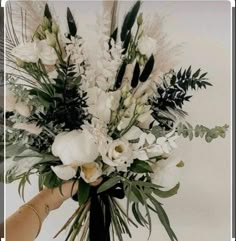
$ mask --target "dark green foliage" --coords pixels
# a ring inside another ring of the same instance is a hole
[[[153,113],[153,117],[161,123],[161,125],[166,126],[166,127],[172,124],[174,120],[171,116],[170,111],[176,111],[176,113],[185,114],[182,110],[183,104],[191,99],[192,95],[189,95],[188,92],[190,90],[195,90],[205,88],[208,86],[212,86],[212,84],[208,82],[206,77],[207,73],[201,74],[201,70],[199,68],[196,72],[192,73],[191,66],[183,72],[181,68],[178,72],[172,71],[164,76],[162,84],[157,87],[158,96],[154,97],[151,101]]]
[[[141,74],[140,79],[141,82],[145,82],[149,77],[153,69],[155,60],[154,61],[154,57],[152,54],[146,63],[144,68]]]
[[[92,187],[81,178],[79,180],[78,198],[79,204],[81,205],[85,203],[86,203],[87,199],[88,200],[90,192],[90,187]]]
[[[138,13],[140,8],[141,2],[139,1],[137,1],[132,8],[127,14],[124,19],[123,26],[122,24],[121,34],[120,36],[122,41],[124,41],[128,33],[132,28],[134,24]]]
[[[140,70],[139,64],[140,63],[136,62],[134,70],[133,75],[131,82],[131,86],[132,88],[136,88],[139,82]]]
[[[46,17],[51,21],[52,20],[52,16],[50,11],[49,8],[48,4],[46,3],[44,11],[44,16]]]
[[[51,146],[54,140],[55,139],[47,134],[49,133],[43,132],[37,136],[33,135],[29,135],[28,143],[31,147],[36,148],[39,152],[43,152],[47,150],[48,150],[49,146]]]
[[[127,64],[126,62],[123,62],[117,74],[116,80],[115,82],[114,89],[117,89],[121,87],[123,78],[124,76]]]
[[[77,29],[76,24],[74,20],[74,18],[69,8],[67,8],[67,21],[69,29],[69,32],[71,36],[75,37],[77,32]]]
[[[87,93],[83,92],[78,89],[78,85],[80,81],[80,77],[77,77],[75,72],[73,72],[75,66],[67,62],[66,64],[62,64],[57,68],[58,76],[55,80],[55,83],[51,85],[54,87],[54,96],[45,95],[47,94],[31,91],[31,94],[35,94],[40,98],[44,100],[48,105],[45,112],[41,112],[32,116],[32,121],[37,121],[38,124],[46,126],[52,122],[54,126],[59,124],[63,126],[64,129],[72,130],[75,129],[80,129],[81,126],[88,117],[87,113],[85,109],[87,106],[86,101],[86,97]]]
[[[130,170],[135,173],[151,173],[153,172],[152,169],[148,163],[144,161],[139,160],[135,160],[130,167]]]

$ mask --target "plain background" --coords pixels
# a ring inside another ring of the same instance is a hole
[[[185,105],[185,109],[189,114],[188,121],[193,124],[203,124],[210,127],[217,125],[230,124],[230,62],[231,58],[230,41],[230,5],[229,1],[207,2],[189,2],[180,1],[176,2],[144,2],[142,7],[144,12],[156,12],[167,16],[164,29],[174,43],[184,43],[183,51],[179,58],[179,64],[174,68],[177,69],[182,66],[186,68],[191,64],[194,69],[201,68],[209,73],[209,80],[215,85],[207,90],[196,92],[191,102]],[[181,186],[178,194],[172,198],[163,200],[164,206],[169,216],[172,226],[180,241],[230,241],[230,179],[231,175],[230,166],[230,132],[225,139],[218,139],[209,144],[205,143],[204,140],[194,140],[190,142],[186,140],[181,140],[176,154],[186,163],[182,171]],[[52,212],[44,224],[38,241],[50,241],[54,235],[60,228],[76,208],[76,203],[69,199],[59,210]],[[77,9],[81,20],[85,22],[89,19],[92,21],[101,3],[97,2],[55,2],[54,7],[60,18],[65,16],[66,6],[70,6],[73,10]],[[12,214],[23,202],[19,197],[17,191],[17,183],[6,185],[6,216]],[[169,241],[168,236],[157,218],[153,214],[153,232],[149,241]],[[139,241],[147,240],[148,234],[147,230],[142,228],[136,229],[132,229],[133,236],[132,240]],[[32,179],[32,185],[26,188],[26,201],[37,193],[37,186],[36,179]],[[128,2],[121,2],[120,15],[124,13],[132,3]],[[62,234],[55,241],[62,241],[66,238]],[[130,241],[126,237],[124,241]]]

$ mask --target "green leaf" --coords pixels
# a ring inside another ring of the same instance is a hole
[[[171,229],[169,220],[167,215],[165,211],[162,207],[160,203],[154,198],[150,195],[149,196],[150,200],[154,206],[156,210],[156,212],[162,224],[165,228],[171,240],[172,241],[178,241],[178,240],[175,234],[172,229]]]
[[[90,191],[90,185],[87,183],[81,178],[79,180],[78,196],[78,200],[80,205],[84,204],[88,200]]]
[[[180,185],[179,182],[176,186],[171,189],[167,191],[163,191],[158,189],[154,190],[154,193],[158,196],[162,198],[166,198],[176,195],[179,189]]]
[[[103,183],[98,189],[97,193],[100,193],[104,192],[109,189],[116,185],[116,184],[120,182],[121,178],[120,176],[116,176],[114,177],[113,177]]]
[[[139,160],[135,160],[132,165],[131,164],[130,170],[135,173],[152,173],[153,171],[149,164],[147,162]]]
[[[138,213],[136,209],[136,205],[134,202],[132,205],[132,212],[134,217],[138,223],[142,226],[144,226],[144,225],[141,220],[141,218],[140,218]]]

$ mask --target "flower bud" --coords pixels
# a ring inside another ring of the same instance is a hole
[[[124,103],[125,108],[126,107],[129,107],[132,102],[132,96],[130,93],[125,100]]]
[[[59,32],[59,27],[54,21],[52,24],[52,32],[56,34]]]
[[[137,115],[138,114],[142,114],[144,109],[143,105],[137,105],[136,110]]]
[[[137,19],[137,23],[139,26],[142,25],[143,21],[142,13],[140,13]]]
[[[44,17],[42,22],[41,26],[43,30],[44,31],[50,28],[50,22],[48,18],[46,17]]]
[[[17,57],[16,64],[17,66],[21,68],[24,68],[25,64],[25,62],[18,58]]]
[[[49,46],[54,47],[56,46],[56,37],[54,33],[50,33],[49,31],[44,32],[46,33],[47,42]]]
[[[129,90],[129,85],[126,83],[122,89],[122,96],[126,96],[128,94]]]

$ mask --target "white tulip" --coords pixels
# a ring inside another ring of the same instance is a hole
[[[61,133],[56,136],[53,144],[52,145],[52,151],[53,155],[60,158],[64,165],[66,165],[81,166],[81,165],[93,162],[97,158],[99,154],[98,151],[98,147],[92,134],[86,129],[85,129],[81,131],[77,130],[74,130],[70,132],[65,132]]]
[[[24,130],[29,132],[30,133],[35,135],[39,135],[42,131],[43,130],[42,128],[37,126],[36,124],[32,123],[16,123],[12,126],[14,127],[12,128]]]
[[[89,183],[94,182],[102,175],[102,172],[101,165],[97,164],[99,163],[94,162],[93,163],[89,163],[81,166],[81,170],[80,174],[82,178],[83,178],[85,182]]]
[[[59,165],[57,166],[51,166],[51,168],[53,171],[57,176],[59,178],[62,180],[66,180],[66,181],[71,179],[75,176],[77,171],[77,167],[73,167],[68,165],[69,166],[65,165]]]

